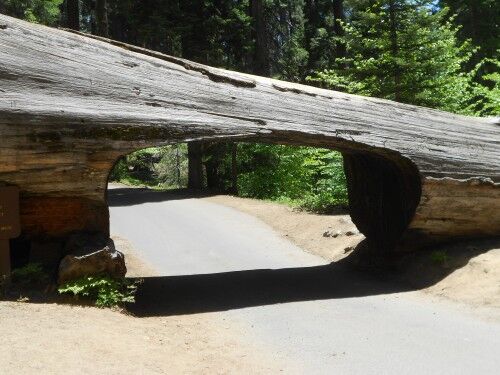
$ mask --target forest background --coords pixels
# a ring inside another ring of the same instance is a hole
[[[499,35],[500,3],[496,0],[183,0],[0,0],[0,13],[51,26],[70,28],[114,39],[213,66],[361,95],[371,96],[468,115],[481,116],[495,116],[500,114],[500,40]],[[110,176],[112,180],[164,189],[187,187],[284,202],[313,211],[326,213],[348,203],[346,184],[342,163],[342,155],[336,151],[317,148],[235,142],[196,142],[140,150],[119,160]]]

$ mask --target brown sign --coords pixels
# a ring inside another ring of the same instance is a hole
[[[14,238],[19,236],[21,231],[20,225],[19,204],[19,191],[18,187],[12,186],[0,186],[0,240]]]

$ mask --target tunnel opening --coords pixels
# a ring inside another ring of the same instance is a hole
[[[341,210],[348,211],[348,201],[347,184],[343,166],[342,154],[331,149],[316,147],[250,142],[194,142],[197,155],[193,156],[191,144],[181,143],[166,146],[145,148],[120,157],[109,174],[108,183],[120,182],[126,185],[147,187],[163,191],[185,189],[200,190],[208,194],[229,194],[242,197],[273,201],[316,213],[327,214]],[[200,175],[193,178],[193,170]]]
[[[202,156],[204,187],[211,187],[205,193],[236,194],[240,196],[261,199],[267,199],[295,205],[322,214],[349,214],[352,221],[369,242],[371,250],[381,253],[393,252],[413,217],[421,195],[420,177],[417,168],[410,162],[397,154],[391,155],[360,151],[343,147],[341,153],[331,150],[338,149],[325,142],[300,147],[285,145],[276,140],[266,143],[259,143],[249,140],[226,141],[224,146],[217,150],[218,141],[210,143],[217,149],[210,157]],[[188,162],[189,148],[187,143],[177,143],[162,147],[142,149],[137,153],[123,155],[116,150],[110,155],[104,154],[106,159],[98,163],[103,173],[94,174],[95,188],[90,199],[84,198],[25,198],[22,208],[23,228],[30,228],[30,232],[24,232],[20,239],[11,243],[13,263],[17,266],[34,261],[54,265],[67,253],[66,247],[69,237],[81,232],[109,236],[109,208],[107,194],[108,181],[120,181],[123,177],[132,178],[131,184],[139,182],[150,188],[165,190],[185,190],[189,183],[189,169]],[[213,156],[226,153],[218,168]],[[234,147],[235,143],[239,160],[235,168]],[[37,205],[30,204],[36,199]],[[238,174],[236,184],[234,174]],[[34,207],[38,210],[32,215]]]
[[[346,174],[349,194],[350,212],[353,221],[358,228],[367,238],[369,248],[378,253],[387,253],[394,250],[414,216],[421,197],[421,186],[419,173],[415,166],[405,159],[400,158],[395,160],[390,158],[383,158],[375,154],[361,153],[345,153],[344,158],[344,169]]]
[[[276,143],[241,142],[212,142],[200,147],[201,142],[193,142],[201,152],[198,156],[202,172],[200,185],[195,187],[205,189],[206,193],[230,194],[245,197],[270,200],[294,205],[299,208],[322,214],[349,213],[354,224],[366,238],[371,251],[379,253],[389,253],[394,251],[414,216],[421,197],[421,184],[419,172],[413,163],[397,154],[361,151],[344,148],[339,152],[323,144],[319,147],[311,145],[301,146]],[[179,143],[173,145],[143,149],[119,158],[109,175],[108,182],[117,181],[135,185],[139,182],[148,187],[170,190],[190,188],[191,172],[188,159],[192,156],[189,144]]]

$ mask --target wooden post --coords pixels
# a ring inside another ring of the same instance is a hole
[[[10,253],[9,239],[14,238],[20,235],[19,195],[19,189],[14,186],[0,186],[0,277],[7,276],[9,279],[11,270]]]
[[[9,240],[6,240],[0,239],[0,277],[1,279],[4,275],[5,276],[9,277],[10,275],[11,270],[10,259],[10,253]]]

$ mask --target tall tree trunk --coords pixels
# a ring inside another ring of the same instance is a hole
[[[250,0],[250,14],[253,21],[252,36],[255,43],[254,52],[253,71],[255,74],[268,77],[271,73],[270,64],[270,59],[268,41],[265,18],[265,13],[263,0]]]
[[[203,151],[206,158],[205,165],[207,188],[213,191],[224,191],[224,185],[223,178],[222,163],[221,162],[226,154],[228,146],[226,142],[214,142],[210,143],[206,142]]]
[[[398,10],[397,11],[397,7],[396,0],[390,0],[389,3],[390,32],[391,46],[394,63],[393,73],[394,77],[394,101],[401,101],[401,88],[400,90],[401,82],[401,72],[398,64],[396,61],[399,51],[398,39],[397,32],[398,25],[397,24],[397,18],[396,14]]]
[[[188,142],[188,188],[195,189],[203,189],[203,173],[202,156],[203,152],[202,147],[202,142],[197,141]]]
[[[109,33],[108,30],[109,29],[108,24],[108,19],[107,0],[96,0],[96,8],[95,12],[96,16],[96,34],[100,36],[107,37]]]
[[[305,29],[305,47],[309,54],[307,68],[308,72],[313,72],[317,68],[316,64],[319,58],[318,48],[312,48],[312,39],[315,37],[317,28],[319,27],[320,20],[317,7],[317,0],[306,0],[305,7],[305,16],[306,20]]]
[[[80,29],[80,25],[79,18],[80,14],[79,7],[79,0],[67,0],[66,5],[66,14],[67,24],[66,26],[70,29],[79,31]]]
[[[231,173],[232,181],[232,185],[231,192],[236,195],[238,194],[238,178],[237,157],[237,145],[239,145],[235,142],[234,141],[231,145],[232,157]]]
[[[180,155],[179,146],[177,143],[176,148],[176,171],[177,187],[180,188],[181,188],[181,174],[180,159]]]
[[[334,25],[334,31],[337,38],[343,38],[345,34],[343,24],[344,20],[345,22],[344,1],[342,0],[333,0],[333,10],[335,22]],[[344,41],[336,41],[336,51],[335,58],[344,58],[346,55],[346,46]]]

